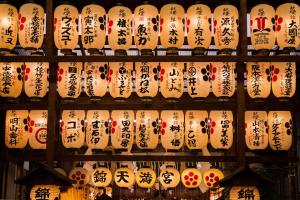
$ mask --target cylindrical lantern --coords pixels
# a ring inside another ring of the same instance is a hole
[[[234,95],[236,87],[235,74],[235,68],[236,63],[232,62],[214,62],[216,63],[212,63],[212,88],[213,94],[217,97],[226,98],[231,97]]]
[[[106,38],[106,12],[104,8],[98,5],[94,4],[91,4],[86,6],[82,9],[81,16],[81,27],[82,37],[81,35],[83,48],[88,49],[91,51],[96,51],[103,48],[105,44]]]
[[[183,74],[184,67],[184,63],[180,62],[163,62],[162,64],[161,62],[160,81],[160,87],[161,93],[164,98],[179,98],[183,95],[184,85],[184,72]]]
[[[48,111],[46,110],[31,110],[29,113],[28,123],[29,129],[29,144],[32,149],[46,149],[47,139],[47,131],[48,115]]]
[[[185,112],[185,145],[191,150],[199,150],[207,146],[208,142],[208,113],[207,111],[189,110]]]
[[[142,55],[144,54],[149,55],[147,54],[152,55],[152,50],[153,50],[157,47],[158,41],[158,35],[159,17],[157,8],[155,6],[147,4],[144,4],[139,6],[135,8],[134,13],[134,38],[135,44],[137,48],[138,49],[142,51]]]
[[[22,91],[23,85],[23,75],[22,64],[24,63],[16,62],[0,62],[0,96],[5,97],[15,98],[19,97]]]
[[[109,140],[109,111],[105,110],[89,110],[87,111],[86,124],[87,122],[86,131],[86,142],[88,147],[94,149],[103,149],[107,147]]]
[[[85,122],[84,124],[85,116],[85,111],[81,110],[65,110],[62,112],[61,131],[62,143],[65,148],[80,148],[83,146],[85,139],[85,126],[84,128]]]
[[[172,188],[176,188],[180,181],[180,174],[178,170],[172,166],[166,166],[166,168],[160,171],[159,180],[164,189]]]
[[[7,148],[14,149],[23,149],[27,145],[29,136],[28,131],[28,111],[26,110],[7,110],[6,112],[5,137],[5,144]]]
[[[102,97],[106,94],[107,90],[108,83],[107,79],[108,75],[108,63],[94,62],[88,62],[84,63],[84,74],[85,78],[84,80],[85,88],[85,92],[89,97],[94,98],[98,98]]]
[[[78,18],[79,14],[77,8],[71,5],[65,4],[61,5],[60,5],[55,9],[54,14],[54,39],[56,47],[64,51],[63,53],[70,53],[70,49],[71,50],[75,49],[78,43]]]
[[[272,73],[271,69],[270,64],[269,62],[248,62],[247,65],[247,91],[250,98],[266,98],[270,95],[271,89],[271,83]]]
[[[251,150],[266,149],[268,145],[268,139],[269,141],[268,135],[268,131],[267,120],[268,116],[266,111],[246,111],[245,114],[245,139],[247,147]]]
[[[179,150],[182,146],[184,142],[184,115],[183,111],[177,110],[165,110],[161,112],[161,142],[163,147],[167,150]]]
[[[268,114],[269,137],[269,141],[270,147],[274,150],[289,150],[292,144],[293,134],[293,123],[291,113],[290,111],[270,111]]]
[[[183,171],[181,174],[181,181],[185,187],[190,189],[199,187],[199,186],[201,182],[202,176],[200,170],[196,168],[188,168],[184,170]]]
[[[114,181],[117,186],[123,188],[130,188],[134,185],[135,181],[135,175],[133,171],[127,167],[121,167],[116,170],[114,174]]]
[[[256,187],[252,186],[235,186],[231,188],[229,194],[229,200],[239,200],[243,199],[260,200],[260,195],[259,191]]]
[[[191,63],[187,63],[187,83],[188,93],[190,97],[195,98],[204,98],[208,96],[210,92],[210,63],[194,62],[189,62]]]
[[[275,11],[273,7],[269,5],[265,4],[258,4],[251,9],[250,16],[250,27],[251,41],[252,45],[255,50],[269,50],[273,48],[275,44]]]
[[[271,63],[273,71],[272,82],[272,91],[275,97],[280,98],[288,98],[292,97],[295,93],[296,89],[296,63],[292,62],[274,62],[272,63]]]
[[[88,184],[90,180],[90,176],[88,170],[84,169],[86,168],[78,167],[76,167],[72,169],[69,174],[69,179],[71,180],[74,187],[82,187],[87,184]]]
[[[131,110],[113,110],[111,114],[111,139],[112,145],[114,149],[123,149],[130,150],[132,146],[134,137],[134,112]]]
[[[208,169],[208,170],[204,172],[203,176],[203,180],[206,186],[210,188],[214,186],[214,184],[218,182],[219,181],[224,178],[224,175],[222,171],[218,169]]]
[[[233,116],[232,111],[211,111],[210,114],[210,142],[213,148],[216,149],[228,149],[232,146],[233,142],[233,124],[232,126],[233,120]]]
[[[157,148],[159,136],[158,138],[159,122],[159,115],[158,111],[152,110],[138,110],[136,114],[136,142],[137,146],[141,149],[154,149]]]
[[[60,193],[59,186],[51,185],[36,185],[31,189],[30,196],[30,200],[55,200],[60,199]]]
[[[152,188],[154,186],[156,179],[156,174],[154,170],[150,168],[148,168],[144,167],[146,168],[141,168],[137,171],[135,177],[136,175],[136,182],[139,187],[144,188]]]
[[[115,6],[110,9],[108,13],[108,42],[112,50],[115,50],[118,55],[126,55],[126,50],[127,50],[131,47],[132,43],[132,14],[131,10],[127,7],[123,6]]]
[[[132,91],[133,83],[132,83],[133,63],[131,62],[111,62],[109,65],[109,89],[110,95],[114,98],[127,98],[131,95]]]
[[[158,83],[159,63],[157,62],[136,62],[135,65],[135,69],[136,77],[135,86],[137,95],[142,98],[152,98],[156,96],[158,92]]]
[[[29,49],[35,50],[41,48],[44,38],[44,11],[43,7],[37,4],[33,3],[26,3],[21,6],[19,12],[19,42],[22,48]]]
[[[107,168],[103,167],[98,167],[100,168],[97,168],[92,172],[91,177],[92,185],[94,185],[96,187],[106,187],[111,183],[112,179],[112,175],[111,171]]]
[[[62,62],[58,63],[58,74],[57,85],[58,89],[57,90],[59,94],[62,98],[68,98],[73,99],[78,98],[81,92],[81,81],[82,67],[82,63],[80,62]]]

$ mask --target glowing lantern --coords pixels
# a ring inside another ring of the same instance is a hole
[[[22,47],[26,49],[31,49],[33,50],[41,48],[44,38],[44,11],[43,7],[37,4],[33,3],[26,3],[21,6],[19,12],[19,42]]]
[[[270,63],[266,62],[248,62],[247,65],[247,89],[248,95],[252,98],[266,98],[270,95],[271,89],[271,81],[272,73],[270,65]]]
[[[275,97],[280,98],[284,97],[287,98],[293,97],[295,93],[296,89],[296,63],[290,62],[279,62],[275,63],[272,63],[273,74],[272,79],[272,91]]]
[[[251,150],[264,149],[266,149],[268,145],[268,140],[269,140],[268,136],[267,117],[268,119],[267,112],[265,111],[246,111],[245,114],[245,139],[247,147]]]
[[[218,62],[216,63],[212,63],[212,90],[215,96],[218,97],[224,98],[232,97],[235,92],[236,83],[235,78],[235,64],[237,63],[231,62]]]
[[[60,200],[89,200],[90,198],[89,199],[90,192],[88,187],[79,188],[77,187],[68,187],[67,189],[60,193]]]
[[[69,174],[69,178],[72,182],[74,187],[82,187],[87,184],[89,183],[90,177],[89,173],[88,172],[85,168],[80,167],[76,167],[72,169]]]
[[[6,114],[5,139],[5,144],[7,148],[14,149],[23,149],[27,145],[29,136],[28,131],[28,111],[26,110],[8,110],[7,109]]]
[[[134,185],[135,181],[135,175],[133,171],[127,167],[121,167],[116,170],[114,174],[114,181],[117,186],[123,188],[130,188]]]
[[[181,180],[183,184],[185,187],[190,189],[199,187],[199,186],[201,182],[202,176],[200,170],[196,168],[188,168],[184,170],[183,171],[181,175]]]
[[[133,63],[131,62],[111,62],[109,66],[109,89],[110,95],[114,98],[127,98],[131,95],[132,91],[132,79]]]
[[[131,149],[133,143],[134,135],[134,112],[131,110],[113,110],[111,114],[111,123],[112,121],[111,130],[111,139],[112,145],[114,149],[127,149],[127,150]]]
[[[84,134],[85,129],[84,125],[85,116],[85,112],[82,110],[64,110],[62,113],[61,130],[61,134],[63,146],[66,148],[80,148],[83,146],[85,137],[85,132]]]
[[[112,180],[112,175],[111,171],[107,168],[103,167],[98,167],[100,168],[97,168],[92,172],[91,177],[92,185],[94,185],[96,187],[108,187]]]
[[[218,169],[210,169],[206,171],[205,171],[203,175],[203,180],[206,186],[210,188],[214,186],[214,184],[218,182],[219,181],[224,178],[224,175],[222,171]]]
[[[235,186],[231,188],[229,194],[229,200],[249,199],[254,200],[260,200],[260,196],[259,191],[256,187],[252,186]]]
[[[162,186],[166,189],[171,188],[176,188],[180,181],[180,174],[178,170],[172,166],[166,166],[166,168],[160,171],[159,180]]]
[[[30,196],[30,200],[42,200],[40,199],[55,200],[60,199],[60,193],[59,186],[51,185],[36,185],[31,189]]]
[[[82,67],[82,63],[78,62],[62,62],[58,63],[58,76],[57,85],[58,89],[57,90],[59,94],[62,98],[68,98],[73,99],[78,98],[81,92],[81,79]]]
[[[23,76],[22,63],[14,62],[0,62],[0,96],[5,97],[15,98],[19,97],[22,91],[23,85],[23,80],[22,82]]]
[[[84,64],[84,72],[85,78],[84,82],[85,86],[85,91],[88,96],[92,98],[98,98],[102,97],[106,94],[108,83],[107,79],[108,73],[108,63],[94,62],[87,62],[85,63]]]
[[[109,111],[105,110],[88,110],[86,119],[87,123],[86,130],[86,142],[88,147],[94,149],[103,149],[107,147],[109,140]]]
[[[48,111],[46,110],[31,110],[29,113],[28,125],[29,127],[29,144],[32,149],[46,149],[47,137],[47,131],[48,115]]]
[[[190,110],[185,112],[185,143],[187,147],[191,150],[195,149],[199,150],[207,146],[208,142],[208,112],[206,111]]]
[[[138,110],[136,114],[136,142],[137,146],[141,149],[154,149],[157,147],[158,143],[158,135],[159,125],[158,123],[159,115],[158,111],[150,110]]]
[[[188,90],[188,94],[193,98],[204,98],[208,96],[210,92],[210,63],[192,62],[188,63],[187,64],[187,79],[188,87],[187,85]]]
[[[269,5],[265,4],[258,4],[251,9],[250,16],[250,27],[251,41],[252,45],[255,50],[269,50],[273,48],[275,44],[275,11],[273,7]],[[282,21],[277,20],[276,24],[278,25],[282,23]]]
[[[174,110],[170,111],[165,110],[161,112],[161,142],[163,147],[167,150],[178,150],[183,146],[184,140],[184,115],[183,111],[178,110]]]
[[[136,83],[136,92],[139,97],[144,98],[152,98],[156,96],[158,92],[158,81],[159,63],[153,62],[137,62],[135,63]]]
[[[233,140],[233,124],[232,126],[233,120],[233,116],[232,111],[211,111],[210,114],[210,142],[213,148],[216,149],[228,149],[232,146]]]
[[[139,187],[144,188],[152,188],[154,186],[156,179],[156,174],[154,170],[150,168],[148,168],[144,167],[146,168],[141,168],[137,171],[135,177],[136,175],[136,182]]]
[[[161,93],[164,98],[179,98],[183,95],[184,85],[184,76],[183,72],[184,68],[184,63],[180,62],[164,62],[166,63],[161,63],[160,80],[160,85]]]
[[[293,135],[293,123],[292,119],[291,112],[287,111],[270,111],[268,114],[269,137],[269,141],[270,147],[274,150],[289,150],[292,144]]]

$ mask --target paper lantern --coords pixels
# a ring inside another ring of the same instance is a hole
[[[74,187],[83,187],[83,186],[88,184],[90,180],[90,176],[88,170],[84,169],[86,168],[78,167],[76,167],[72,169],[69,174],[69,179],[71,180]]]
[[[113,110],[111,114],[111,124],[112,122],[111,129],[111,139],[112,145],[114,149],[125,149],[130,150],[132,146],[134,137],[134,112],[131,110]]]
[[[106,39],[106,13],[104,8],[98,5],[94,4],[91,4],[86,6],[82,9],[81,16],[81,27],[82,37],[81,35],[83,48],[91,50],[91,51],[101,49],[104,47]]]
[[[123,188],[130,188],[134,185],[135,181],[135,175],[133,171],[127,167],[121,167],[116,170],[114,174],[114,181],[117,186]]]
[[[269,137],[269,141],[270,147],[274,150],[289,150],[292,144],[293,134],[293,123],[292,119],[291,112],[287,111],[270,111],[268,114]]]
[[[220,180],[224,178],[224,175],[222,171],[218,169],[215,169],[211,168],[213,169],[208,169],[208,170],[204,172],[203,177],[203,181],[208,188],[210,188],[214,187],[214,183],[215,184],[220,181]]]
[[[159,115],[158,111],[150,110],[138,110],[136,114],[136,143],[139,149],[154,149],[157,148],[159,136],[158,138],[159,122]]]
[[[292,62],[273,62],[272,65],[273,72],[272,81],[272,91],[275,97],[280,98],[289,98],[294,96],[296,89],[296,63]]]
[[[19,97],[22,91],[23,85],[23,80],[22,82],[23,76],[23,72],[22,67],[23,63],[19,62],[0,62],[0,96],[4,97],[15,98]]]
[[[236,63],[232,62],[214,62],[216,63],[212,63],[212,88],[213,94],[217,97],[226,98],[231,97],[234,95],[236,86],[235,75],[235,67]]]
[[[60,193],[59,186],[51,185],[36,185],[31,189],[30,196],[30,200],[56,200],[60,199]]]
[[[137,95],[142,98],[152,98],[156,96],[158,92],[158,74],[160,69],[159,67],[159,63],[155,62],[136,62],[135,65],[135,69],[136,77],[135,86]]]
[[[47,131],[48,115],[48,111],[46,110],[31,110],[29,113],[28,125],[29,127],[29,144],[32,149],[46,149],[47,139]]]
[[[0,45],[0,49],[10,50],[14,49],[15,46],[17,42],[18,26],[18,13],[17,9],[13,6],[9,4],[4,3],[0,3],[0,11],[1,9],[0,18],[0,38],[1,36]]]
[[[247,65],[247,91],[250,98],[266,98],[270,95],[271,89],[271,84],[272,72],[271,70],[270,63],[266,62],[248,62]]]
[[[98,98],[102,97],[106,94],[108,83],[107,79],[108,73],[108,63],[94,62],[87,62],[85,63],[84,64],[84,73],[85,77],[84,81],[85,87],[85,91],[88,96],[92,98]]]
[[[156,174],[154,170],[150,168],[140,168],[136,173],[136,182],[139,187],[144,188],[152,188],[154,186],[156,179]]]
[[[289,49],[295,49],[299,47],[300,45],[300,36],[299,32],[300,22],[300,6],[294,3],[286,3],[281,5],[277,8],[275,17],[276,23],[276,36],[277,44],[278,44],[280,48]]]
[[[189,62],[191,63],[187,63],[187,87],[189,96],[193,98],[204,98],[208,96],[210,92],[210,63],[194,62]]]
[[[251,150],[253,150],[266,149],[268,145],[268,133],[267,120],[268,116],[266,111],[246,111],[245,114],[245,139],[247,147]]]
[[[77,187],[68,187],[67,189],[60,193],[60,200],[87,200],[91,199],[89,197],[90,192],[88,187],[79,188]]]
[[[145,4],[139,6],[135,8],[134,13],[134,38],[135,44],[137,49],[142,51],[142,54],[147,54],[152,55],[152,50],[154,50],[157,46],[158,42],[158,38],[159,14],[157,9],[154,5]]]
[[[165,63],[161,63],[160,80],[160,85],[161,93],[164,98],[179,98],[183,95],[184,85],[184,76],[183,72],[184,68],[184,63],[180,62],[163,62]]]
[[[86,142],[88,147],[94,149],[103,149],[107,147],[109,140],[109,111],[105,110],[88,110],[86,120],[87,124],[86,129]]]
[[[110,95],[114,98],[127,98],[131,95],[132,91],[133,84],[132,83],[132,79],[133,63],[131,62],[111,62],[109,66],[109,89]]]
[[[63,50],[64,52],[62,53],[70,53],[70,49],[71,50],[75,49],[78,43],[78,18],[79,14],[77,8],[71,5],[65,4],[61,5],[60,5],[55,9],[54,14],[54,36],[55,46],[59,49]]]
[[[6,111],[5,132],[5,144],[7,148],[14,149],[23,149],[27,145],[29,136],[28,131],[28,111],[26,110],[8,110]]]
[[[275,44],[275,11],[273,7],[269,5],[265,4],[258,4],[251,9],[250,16],[250,29],[251,41],[252,45],[255,50],[269,50],[273,48]]]
[[[106,187],[111,183],[112,179],[112,175],[111,171],[107,168],[103,167],[98,167],[100,168],[97,168],[92,172],[91,177],[92,185],[94,185],[96,187]]]
[[[200,170],[196,168],[188,168],[184,170],[183,171],[181,174],[181,182],[183,183],[184,187],[191,189],[199,187],[199,184],[200,186],[202,176]]]
[[[62,62],[58,63],[58,76],[57,85],[58,89],[57,90],[59,94],[62,98],[68,98],[73,99],[78,98],[81,92],[81,79],[82,67],[82,63],[78,62]]]
[[[160,39],[161,43],[164,48],[173,49],[177,49],[182,47],[184,43],[184,38],[185,26],[184,28],[185,20],[185,11],[183,7],[181,5],[172,3],[171,4],[167,4],[162,7],[160,11]]]
[[[206,147],[208,143],[208,113],[207,111],[189,110],[185,112],[185,145],[191,150],[199,150]]]
[[[167,189],[169,188],[173,188],[177,187],[180,181],[180,175],[179,171],[175,168],[171,166],[166,166],[166,168],[160,171],[159,180],[163,188]]]
[[[256,187],[252,186],[235,186],[231,188],[229,194],[229,200],[240,200],[245,199],[245,200],[249,199],[254,200],[260,200],[260,196],[259,191]]]
[[[177,110],[165,110],[161,112],[161,142],[163,147],[167,150],[178,150],[183,146],[184,140],[184,115],[183,111]]]
[[[128,51],[132,44],[132,13],[130,9],[124,6],[115,6],[110,9],[108,13],[108,42],[112,50],[115,50],[117,54],[121,54],[126,55],[126,51],[127,49]]]
[[[80,148],[83,146],[85,138],[85,126],[84,128],[85,112],[82,110],[65,110],[62,112],[61,131],[62,143],[65,148]]]
[[[233,142],[233,124],[232,126],[233,120],[233,116],[232,111],[211,111],[210,114],[210,142],[213,148],[216,149],[228,149],[232,146]]]
[[[206,49],[208,49],[211,43],[211,11],[209,7],[203,4],[196,4],[191,6],[190,6],[187,11],[187,17],[186,21],[187,25],[187,38],[190,48],[194,49],[198,49],[203,51]]]
[[[239,14],[238,10],[235,6],[231,5],[221,5],[217,7],[216,7],[213,14],[214,16],[214,39],[215,45],[217,49],[227,51],[236,50],[237,46],[239,42],[239,35],[238,31],[239,19]]]
[[[26,49],[33,49],[33,50],[41,48],[43,43],[44,37],[44,11],[43,7],[37,4],[33,3],[26,3],[21,6],[19,12],[19,42],[21,46],[22,47]]]

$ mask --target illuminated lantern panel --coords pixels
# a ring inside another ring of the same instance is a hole
[[[84,123],[85,117],[85,111],[81,110],[64,110],[62,113],[61,130],[61,134],[63,146],[66,148],[80,148],[83,146],[85,138],[85,121]]]
[[[111,171],[107,168],[103,167],[98,167],[100,168],[96,168],[91,174],[91,179],[92,185],[94,185],[96,187],[108,187],[112,180],[112,175]]]
[[[286,111],[270,111],[268,114],[269,137],[269,143],[271,148],[276,151],[281,150],[289,150],[292,144],[293,124],[291,113],[292,112]]]
[[[156,179],[156,175],[155,171],[150,168],[140,168],[136,173],[136,182],[139,187],[144,188],[152,188],[154,186]]]
[[[77,187],[70,187],[60,193],[60,200],[89,200],[89,196],[90,192],[88,187],[79,188]]]
[[[30,196],[30,200],[42,200],[40,199],[55,200],[60,199],[60,193],[59,186],[51,185],[36,185],[31,189]]]
[[[71,180],[74,187],[82,187],[87,184],[88,184],[90,180],[90,176],[88,172],[85,168],[80,167],[76,167],[72,169],[69,174],[69,179]]]
[[[134,185],[135,181],[135,175],[133,171],[127,167],[122,167],[117,169],[114,174],[114,181],[117,186],[123,188],[130,188]]]
[[[205,171],[203,175],[203,180],[206,186],[210,188],[214,187],[214,184],[218,182],[225,177],[224,176],[224,175],[222,171],[218,169],[210,169],[206,171]]]
[[[32,149],[46,149],[47,139],[47,131],[48,115],[48,111],[46,110],[31,110],[29,113],[28,123],[29,129],[29,144]]]
[[[7,148],[14,149],[21,149],[25,148],[28,142],[29,135],[28,132],[28,111],[26,110],[8,110],[6,111],[5,132],[5,144]]]
[[[179,150],[183,146],[184,140],[184,115],[183,111],[177,110],[171,110],[173,111],[167,110],[165,110],[161,112],[161,142],[164,149],[169,150]]]
[[[141,149],[154,149],[156,148],[158,144],[159,134],[158,132],[159,128],[159,115],[158,111],[150,110],[138,110],[136,114],[136,142],[137,146]]]
[[[179,171],[175,168],[173,167],[169,167],[167,166],[166,168],[160,171],[159,180],[164,189],[172,188],[176,188],[180,181],[180,175]]]
[[[15,98],[19,97],[22,91],[23,85],[23,80],[22,82],[23,76],[23,72],[22,67],[23,63],[19,62],[0,62],[0,96],[3,97]]]
[[[271,89],[272,70],[269,62],[248,62],[247,65],[247,91],[250,98],[266,98],[270,95]]]
[[[229,200],[238,200],[247,199],[256,200],[260,200],[260,196],[259,191],[256,187],[252,186],[235,186],[231,188],[229,194]]]
[[[268,145],[269,136],[268,135],[268,127],[267,120],[268,116],[266,111],[246,111],[245,114],[245,139],[247,147],[251,150],[266,149]]]
[[[183,183],[184,187],[191,189],[196,188],[198,188],[201,182],[202,176],[200,170],[199,170],[196,168],[188,168],[184,170],[183,171],[181,175],[181,182]]]
[[[94,149],[103,149],[107,147],[109,140],[109,117],[110,119],[109,111],[105,110],[89,110],[87,111],[86,124],[87,122],[86,129],[86,142],[88,147]]]
[[[207,111],[189,110],[185,112],[185,144],[190,150],[197,149],[199,150],[207,146],[208,142],[208,129],[209,131],[208,122],[208,113]]]
[[[210,114],[210,142],[213,148],[216,149],[230,149],[233,143],[233,124],[232,126],[233,120],[233,116],[232,111],[211,111]]]

